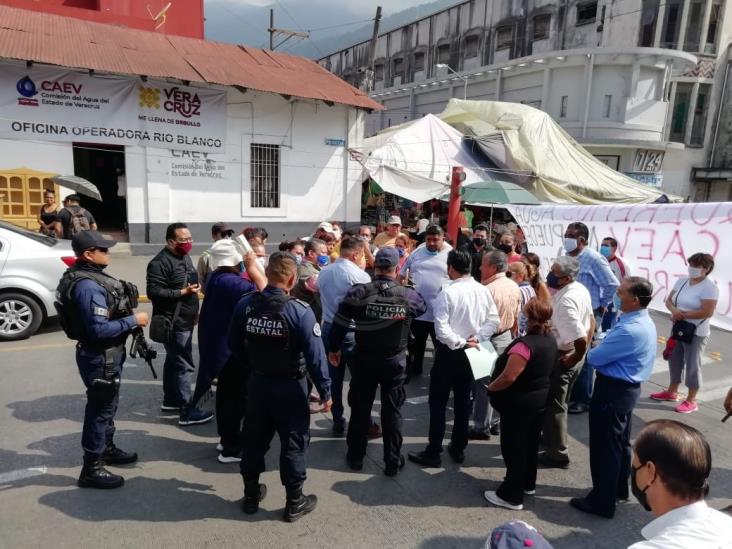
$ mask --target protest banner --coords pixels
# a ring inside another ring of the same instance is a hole
[[[226,114],[226,92],[212,88],[187,86],[152,80],[144,82],[138,78],[109,75],[95,75],[53,67],[20,65],[11,63],[0,63],[0,138],[150,146],[171,149],[221,153],[225,152]]]
[[[719,287],[719,299],[712,325],[732,331],[732,253],[725,251],[725,242],[732,242],[732,202],[717,203],[614,205],[590,206],[558,205],[527,206],[511,205],[506,206],[524,231],[529,250],[540,256],[544,276],[555,258],[564,254],[562,242],[565,229],[569,223],[578,221],[586,224],[590,232],[589,247],[598,250],[603,237],[614,237],[618,242],[618,254],[632,264],[634,275],[646,277],[654,285],[654,297],[650,307],[656,310],[667,312],[664,302],[675,281],[680,277],[687,276],[686,258],[697,252],[708,253],[715,257],[715,267],[710,277]]]

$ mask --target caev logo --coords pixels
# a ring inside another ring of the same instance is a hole
[[[37,95],[38,91],[34,82],[29,76],[25,76],[16,82],[16,90],[21,97],[18,98],[18,104],[26,106],[38,106],[39,104],[38,100],[33,98],[33,96]]]

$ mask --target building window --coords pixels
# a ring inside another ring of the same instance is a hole
[[[710,84],[700,84],[696,104],[694,111],[694,116],[690,140],[689,144],[696,146],[703,146],[706,127],[707,117],[710,100]]]
[[[424,70],[425,62],[425,53],[421,52],[419,52],[415,54],[414,61],[414,68],[415,72]]]
[[[374,67],[374,77],[375,81],[383,81],[384,79],[384,65],[382,64],[376,64]]]
[[[682,5],[682,0],[667,0],[661,43],[662,48],[676,49],[679,34]]]
[[[521,100],[521,102],[520,103],[537,109],[541,109],[541,100]]]
[[[449,64],[450,53],[449,50],[449,44],[444,44],[437,47],[437,59],[436,64]]]
[[[250,147],[251,163],[251,179],[250,202],[252,208],[280,208],[280,154],[279,145],[251,143]]]
[[[506,49],[510,49],[513,44],[513,26],[504,26],[496,28],[496,51]]]
[[[610,118],[612,103],[612,95],[605,94],[603,100],[603,118]]]
[[[704,52],[710,54],[716,53],[717,29],[718,29],[722,6],[720,2],[714,2],[712,6],[710,17],[709,25],[707,30],[706,41]]]
[[[677,83],[676,90],[669,137],[670,141],[683,143],[684,141],[689,108],[692,84],[688,83]]]
[[[696,52],[700,51],[701,28],[703,23],[703,14],[705,1],[701,0],[692,0],[689,9],[689,13],[687,21],[687,29],[685,37],[684,50],[691,52]]]
[[[404,82],[403,73],[403,58],[393,59],[392,70],[392,85],[395,85],[395,80],[398,76],[400,78],[400,82]]]
[[[643,0],[641,15],[641,22],[639,40],[639,47],[651,47],[654,45],[656,21],[659,8],[659,0]]]
[[[465,39],[464,46],[464,59],[474,58],[478,56],[479,42],[479,38],[476,36],[470,36]]]
[[[595,22],[597,15],[597,2],[589,2],[583,3],[577,5],[576,25],[578,26]]]
[[[543,15],[539,15],[533,18],[533,34],[532,32],[533,41],[543,40],[549,37],[550,29],[551,15],[547,14]]]
[[[568,95],[567,97],[566,95],[561,97],[560,112],[560,118],[565,118],[567,117],[568,105]]]

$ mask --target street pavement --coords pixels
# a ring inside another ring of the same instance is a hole
[[[53,321],[29,340],[0,344],[0,520],[0,547],[285,547],[370,547],[479,548],[492,528],[510,519],[521,519],[538,528],[556,548],[619,548],[641,539],[640,528],[653,518],[634,501],[620,505],[612,521],[585,515],[568,506],[569,498],[584,495],[590,487],[587,415],[569,416],[571,466],[569,470],[540,470],[536,497],[527,497],[522,513],[486,506],[481,491],[496,488],[504,473],[498,439],[469,444],[464,465],[456,466],[445,453],[440,469],[422,469],[409,463],[395,479],[384,476],[381,441],[370,441],[363,472],[350,472],[345,463],[345,440],[332,438],[330,417],[321,413],[312,416],[306,492],[319,495],[317,510],[293,525],[281,522],[285,494],[277,471],[279,442],[273,441],[263,479],[270,491],[258,514],[250,516],[241,512],[242,485],[237,466],[217,463],[215,424],[180,428],[176,416],[159,411],[163,389],[140,360],[128,360],[124,370],[115,443],[140,454],[138,464],[116,469],[127,478],[124,488],[111,491],[80,490],[75,484],[81,461],[80,434],[85,399],[74,361],[74,347]],[[722,425],[722,400],[732,382],[732,336],[714,329],[704,360],[704,382],[699,413],[682,416],[673,412],[672,405],[649,400],[647,395],[668,383],[667,365],[660,357],[662,340],[652,379],[645,385],[634,416],[634,433],[651,419],[668,418],[685,421],[704,432],[712,447],[714,462],[709,503],[719,509],[732,503],[732,421]],[[409,383],[404,408],[404,452],[424,448],[429,418],[427,398],[428,375]],[[144,269],[149,258],[114,255],[111,273],[144,286]],[[653,313],[660,335],[667,335],[671,325],[664,315]],[[160,376],[164,357],[162,352],[155,364]]]

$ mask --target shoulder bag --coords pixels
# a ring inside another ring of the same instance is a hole
[[[686,343],[691,343],[694,337],[698,326],[695,324],[686,320],[680,320],[673,323],[671,334],[671,339]],[[688,284],[689,280],[687,279],[675,296],[675,301],[674,305],[677,306],[678,302],[678,297],[684,287]]]

